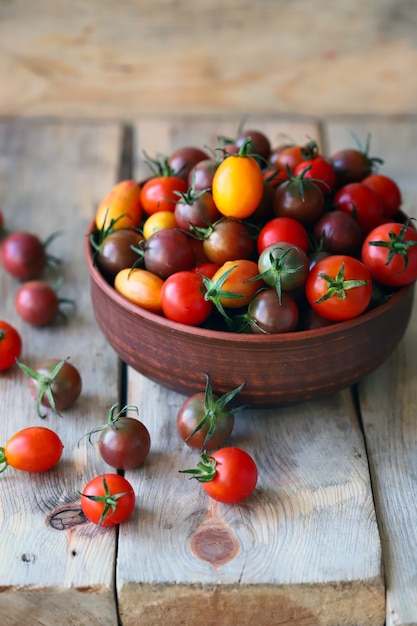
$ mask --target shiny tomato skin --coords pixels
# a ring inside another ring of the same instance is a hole
[[[337,209],[325,212],[315,223],[312,228],[312,235],[320,249],[335,254],[346,254],[356,256],[360,251],[363,239],[362,231],[356,219],[349,213]]]
[[[411,244],[406,253],[407,260],[407,267],[405,261],[405,257],[399,253],[394,254],[388,264],[388,259],[389,249],[385,247],[371,245],[372,242],[390,242],[390,232],[399,235],[404,225],[394,222],[388,222],[378,226],[370,232],[364,240],[362,247],[362,260],[367,267],[373,279],[383,285],[394,287],[400,287],[414,282],[417,278],[417,246],[411,242],[417,242],[417,231],[409,225],[406,229],[404,239],[404,243],[410,242]]]
[[[258,265],[256,262],[248,259],[238,259],[240,260],[226,261],[212,277],[213,283],[220,281],[225,274],[229,272],[220,289],[240,296],[235,298],[230,296],[220,296],[219,299],[222,305],[227,308],[238,308],[247,305],[253,296],[264,284],[262,279],[253,280],[259,275]]]
[[[303,170],[309,169],[304,173],[304,178],[309,179],[314,179],[314,181],[322,191],[325,196],[331,193],[335,185],[336,178],[333,166],[332,165],[329,160],[322,156],[317,156],[317,157],[303,161],[297,165],[294,172],[297,177]]]
[[[8,465],[19,470],[31,472],[42,472],[50,469],[56,465],[62,456],[62,452],[64,447],[62,442],[55,432],[47,428],[39,426],[32,426],[24,429],[14,434],[7,442],[4,448],[4,452]]]
[[[59,411],[71,408],[79,397],[82,390],[82,379],[78,369],[66,360],[51,384],[51,389],[57,411]],[[49,377],[54,369],[60,361],[59,359],[48,359],[37,364],[33,369],[41,375]],[[32,397],[37,399],[39,391],[39,382],[32,377],[29,380],[29,387]],[[41,402],[42,406],[47,407],[51,406],[45,393],[43,394]]]
[[[122,475],[107,473],[96,477],[86,484],[81,495],[81,508],[86,518],[93,523],[105,527],[110,527],[121,523],[127,519],[134,510],[136,497],[132,486]],[[107,514],[101,519],[103,515],[105,506],[103,502],[94,501],[86,496],[95,496],[104,497],[106,494],[104,480],[106,481],[110,494],[114,496],[124,494],[116,500],[116,507],[114,511],[110,508]]]
[[[379,198],[382,205],[382,217],[391,218],[397,214],[401,207],[402,201],[402,196],[400,188],[392,178],[379,173],[375,173],[366,177],[362,182],[365,185],[371,188]]]
[[[188,178],[188,184],[189,186],[193,185],[195,191],[211,190],[214,175],[219,165],[219,161],[209,158],[208,158],[196,164],[190,171]]]
[[[21,318],[29,324],[40,327],[50,325],[56,319],[59,309],[59,299],[56,290],[42,280],[32,280],[26,282],[19,287],[15,294],[14,303],[16,311]]]
[[[216,460],[216,473],[214,478],[208,482],[202,482],[203,488],[210,497],[215,500],[224,503],[236,503],[241,501],[253,493],[257,483],[258,473],[256,463],[248,453],[236,447],[224,447],[212,453],[210,456]]]
[[[179,228],[186,231],[192,231],[192,226],[205,228],[208,224],[212,224],[222,217],[216,206],[210,192],[206,191],[197,197],[193,202],[187,203],[180,200],[175,206],[174,214]]]
[[[228,155],[219,165],[214,175],[212,183],[212,192],[214,201],[217,208],[222,215],[239,219],[245,219],[254,213],[261,201],[264,191],[264,181],[262,171],[256,160],[252,156]]]
[[[259,232],[257,240],[257,249],[259,255],[268,246],[278,242],[286,242],[297,246],[307,253],[309,248],[309,240],[307,230],[303,224],[297,220],[290,217],[275,217],[266,223]]]
[[[95,223],[98,230],[107,230],[112,222],[112,228],[117,229],[135,228],[139,226],[142,217],[141,186],[135,181],[130,179],[121,181],[114,186],[102,199],[96,211],[95,218]]]
[[[174,212],[175,206],[178,200],[178,196],[175,191],[185,193],[188,188],[187,182],[182,177],[171,175],[166,176],[156,176],[149,179],[143,184],[141,192],[141,200],[144,211],[149,216],[159,211],[169,211]]]
[[[290,217],[299,221],[307,227],[314,223],[323,213],[325,205],[325,198],[323,193],[319,186],[311,180],[304,178],[300,181],[294,178],[290,178],[278,186],[275,190],[274,199],[274,212],[277,217]],[[300,182],[302,186],[300,189]]]
[[[166,279],[162,287],[161,294],[161,306],[163,314],[170,320],[192,326],[196,326],[204,322],[209,316],[213,309],[212,303],[208,301],[204,298],[204,291],[203,282],[201,276],[197,273],[193,271],[181,271],[173,274]]]
[[[41,241],[38,236],[32,233],[21,231],[16,231],[6,236],[1,242],[0,251],[1,260],[4,268],[10,275],[19,280],[24,281],[37,278],[42,272],[45,267],[47,258],[44,244]]]
[[[182,146],[182,147],[175,149],[170,155],[168,159],[168,165],[175,174],[175,175],[188,181],[189,175],[194,166],[200,162],[208,159],[208,154],[200,148],[196,146]]]
[[[175,215],[172,211],[165,211],[156,212],[149,216],[145,221],[142,227],[143,234],[145,239],[149,239],[155,232],[168,228],[176,228],[180,225],[177,222]]]
[[[354,318],[364,312],[370,304],[372,293],[372,279],[370,273],[365,265],[357,259],[348,255],[331,255],[320,260],[311,268],[305,284],[305,291],[308,303],[318,314],[327,319],[335,321],[342,321]],[[344,266],[344,281],[357,280],[365,281],[366,284],[345,290],[345,297],[340,297],[336,294],[331,295],[328,299],[318,302],[328,291],[329,283],[324,276],[325,274],[334,280]]]
[[[260,157],[261,168],[269,158],[271,153],[271,144],[267,135],[258,129],[245,129],[240,133],[235,142],[236,146],[240,149],[247,139],[250,138],[252,146],[251,148],[251,152]]]
[[[231,260],[245,258],[250,259],[255,249],[255,244],[249,227],[241,221],[233,218],[224,218],[215,223],[212,230],[203,241],[203,247],[208,260],[221,265],[227,261]]]
[[[116,274],[123,269],[131,268],[138,259],[138,253],[133,250],[132,246],[138,248],[143,237],[138,231],[130,229],[120,229],[110,233],[105,237],[100,245],[99,249],[94,255],[94,260],[103,275],[109,282],[113,283]]]
[[[332,154],[330,160],[336,173],[336,186],[340,187],[353,182],[359,182],[372,173],[373,168],[373,164],[375,160],[369,157],[366,151],[354,148],[346,148],[337,151]]]
[[[299,313],[297,305],[294,299],[285,292],[281,293],[281,302],[275,289],[263,289],[254,295],[248,306],[248,315],[249,321],[252,331],[257,334],[273,334],[284,333],[294,331],[297,327],[299,317]]]
[[[161,312],[161,291],[163,284],[163,279],[149,271],[141,268],[129,269],[127,268],[119,271],[114,280],[114,286],[117,292],[130,301],[142,307],[147,310],[157,314]]]
[[[150,434],[145,425],[137,419],[129,417],[122,416],[117,419],[116,423],[107,425],[101,432],[98,442],[98,446],[100,454],[104,461],[113,468],[120,470],[126,470],[136,468],[143,464],[149,453],[151,444]]]
[[[202,450],[209,430],[210,425],[208,420],[194,435],[190,436],[206,416],[205,399],[205,392],[198,392],[185,400],[178,411],[176,421],[176,425],[178,433],[183,441],[190,447],[194,449]],[[234,416],[232,412],[228,413],[225,411],[221,418],[217,419],[215,429],[204,449],[211,450],[223,445],[230,436],[234,427]],[[220,397],[213,393],[213,400],[214,402]]]
[[[164,279],[176,272],[190,270],[195,264],[195,255],[191,241],[191,237],[177,228],[158,230],[146,240],[144,248],[144,262],[146,270]]]
[[[14,326],[3,320],[0,320],[0,371],[4,371],[13,366],[21,354],[22,346],[22,341],[21,336]]]
[[[374,190],[361,182],[354,182],[344,186],[334,195],[333,205],[334,209],[342,210],[353,216],[359,224],[364,235],[365,235],[376,226],[379,224],[382,217],[382,205],[380,200]]]

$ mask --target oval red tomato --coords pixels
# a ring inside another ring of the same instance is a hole
[[[13,366],[21,354],[22,346],[22,341],[19,332],[11,325],[4,320],[0,320],[0,371],[6,370]]]
[[[50,469],[56,465],[61,457],[64,446],[58,435],[53,431],[47,428],[39,426],[33,426],[21,430],[13,435],[7,442],[4,448],[0,448],[0,463],[3,467],[0,471],[4,471],[9,465],[14,468],[19,470],[31,472],[42,472]]]

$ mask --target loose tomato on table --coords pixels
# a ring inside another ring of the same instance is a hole
[[[34,326],[47,326],[51,324],[55,321],[59,314],[65,318],[65,314],[60,308],[62,304],[67,304],[74,306],[74,300],[67,298],[59,298],[58,291],[62,281],[58,281],[55,287],[53,287],[44,281],[39,279],[25,282],[15,293],[14,304],[17,314],[26,322]]]
[[[409,225],[408,221],[403,224],[392,222],[379,225],[368,234],[362,245],[362,259],[374,280],[384,285],[394,287],[404,286],[417,280],[417,231]]]
[[[110,527],[121,523],[127,519],[134,510],[136,499],[135,493],[132,486],[124,477],[119,474],[105,473],[94,478],[86,484],[81,495],[81,507],[83,512],[87,519],[93,523],[103,527]]]
[[[135,410],[138,414],[138,408],[133,405],[128,405],[117,411],[119,407],[119,403],[115,403],[111,408],[106,423],[97,427],[85,435],[92,444],[91,437],[94,433],[99,433],[98,448],[102,459],[109,465],[116,469],[121,470],[133,469],[138,467],[143,464],[149,453],[151,444],[151,440],[149,432],[145,425],[137,419],[129,417],[125,414],[129,410]]]
[[[47,265],[59,264],[60,260],[47,252],[47,249],[52,242],[60,233],[56,232],[49,236],[45,242],[42,242],[36,234],[24,231],[15,231],[6,236],[2,241],[0,247],[0,254],[2,263],[5,270],[12,276],[17,279],[22,281],[34,279],[40,276]]]
[[[318,261],[310,270],[305,286],[306,297],[310,306],[320,315],[325,318],[336,321],[348,320],[356,317],[365,311],[370,304],[372,293],[372,279],[369,271],[365,265],[356,258],[345,255],[332,255]]]
[[[256,463],[246,451],[235,447],[225,447],[214,452],[209,456],[205,454],[201,454],[201,461],[197,464],[197,469],[181,470],[181,473],[188,473],[202,484],[203,488],[212,499],[224,503],[238,503],[253,493],[258,479],[258,471]]]
[[[58,435],[53,431],[47,428],[38,426],[33,426],[21,430],[14,434],[0,450],[0,472],[5,471],[8,466],[12,467],[19,470],[31,472],[42,472],[50,469],[56,465],[61,457],[64,446]]]
[[[14,326],[3,320],[0,320],[0,372],[8,369],[14,365],[20,356],[22,348],[22,341],[21,336]]]
[[[215,204],[220,213],[225,216],[241,219],[245,219],[254,213],[262,199],[264,188],[264,182],[262,170],[255,158],[250,152],[252,144],[249,138],[244,142],[237,154],[227,156],[219,165],[214,175],[212,183],[212,193]]]

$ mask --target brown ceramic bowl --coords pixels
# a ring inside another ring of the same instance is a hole
[[[404,287],[383,304],[353,320],[311,330],[275,335],[240,334],[192,327],[173,322],[143,309],[125,299],[107,282],[93,264],[89,240],[86,236],[85,254],[91,279],[91,295],[94,312],[100,328],[110,344],[123,361],[145,376],[167,387],[187,395],[203,390],[205,383],[203,373],[209,374],[213,390],[220,394],[233,389],[245,381],[245,386],[238,396],[239,404],[244,403],[258,407],[268,407],[293,403],[332,393],[350,386],[379,366],[390,354],[404,335],[413,305],[414,285]]]

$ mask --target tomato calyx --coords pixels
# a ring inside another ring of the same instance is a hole
[[[417,241],[414,240],[410,241],[405,241],[405,236],[410,220],[407,220],[402,226],[400,233],[398,235],[393,231],[389,231],[388,235],[389,237],[389,241],[369,241],[368,244],[374,246],[387,248],[389,251],[385,265],[388,266],[396,254],[402,256],[404,263],[403,272],[405,272],[408,266],[408,252],[410,248],[417,245]]]
[[[234,292],[221,289],[223,285],[231,273],[231,272],[235,270],[237,266],[233,264],[216,282],[200,273],[206,291],[204,295],[204,299],[213,303],[219,312],[226,320],[231,321],[231,319],[225,310],[221,301],[224,298],[230,298],[235,299],[244,297],[244,295]]]
[[[269,254],[270,267],[253,278],[248,279],[248,283],[260,279],[265,280],[269,284],[273,285],[277,293],[280,304],[282,299],[282,280],[284,275],[296,274],[303,269],[303,264],[293,267],[289,267],[286,265],[286,261],[292,250],[296,250],[296,247],[290,247],[286,249],[278,247],[274,248]],[[278,250],[283,252],[276,256],[275,253]]]
[[[312,169],[312,165],[309,164],[296,175],[287,164],[286,169],[288,177],[284,182],[288,185],[292,183],[295,185],[300,195],[301,200],[304,202],[305,200],[305,186],[311,183],[319,183],[326,186],[330,193],[330,187],[327,182],[319,178],[307,177],[304,175]]]
[[[55,400],[52,389],[52,385],[60,370],[69,359],[69,357],[58,362],[51,372],[49,376],[40,373],[21,362],[16,360],[17,365],[22,369],[22,371],[35,380],[39,384],[36,402],[38,416],[43,419],[47,416],[41,413],[41,408],[42,399],[45,393],[51,408],[54,413],[62,418],[62,415],[59,411],[56,406]]]
[[[4,447],[0,447],[0,473],[2,473],[6,470],[9,465],[8,461],[5,454],[5,449]]]
[[[45,255],[46,265],[50,267],[50,266],[59,265],[61,264],[61,259],[47,252],[47,249],[54,240],[54,239],[63,233],[60,231],[56,231],[50,235],[42,244],[45,251]]]
[[[98,522],[98,526],[102,525],[106,518],[114,514],[116,510],[118,505],[118,501],[123,497],[133,492],[133,490],[128,491],[115,494],[112,494],[108,486],[105,476],[103,474],[102,478],[105,495],[101,496],[93,495],[82,493],[80,495],[92,501],[102,503],[104,506],[103,511]]]
[[[178,176],[181,172],[183,168],[180,168],[180,170],[174,170],[171,166],[169,162],[169,156],[164,155],[160,155],[156,158],[151,158],[144,150],[145,162],[151,170],[153,175],[156,177],[160,177],[164,178],[170,176]]]
[[[119,403],[114,403],[109,411],[107,423],[101,425],[90,431],[81,437],[78,442],[78,446],[83,437],[88,437],[89,444],[92,444],[91,436],[96,433],[100,432],[110,427],[116,430],[119,428],[117,423],[120,418],[125,415],[128,410],[134,410],[138,416],[139,410],[137,406],[133,405],[126,405],[116,413],[116,411],[120,405]]]
[[[340,300],[345,300],[347,296],[345,291],[358,287],[367,285],[369,281],[361,279],[357,279],[345,280],[344,275],[345,265],[343,261],[340,268],[334,279],[327,274],[319,272],[318,276],[319,276],[328,283],[328,288],[321,298],[315,300],[315,303],[320,303],[327,300],[333,296],[337,296]]]
[[[192,432],[186,437],[185,442],[190,439],[202,428],[208,423],[209,427],[205,438],[201,448],[201,453],[205,450],[212,437],[215,430],[217,422],[222,419],[231,415],[244,408],[244,405],[239,406],[231,409],[228,405],[243,388],[246,382],[244,382],[234,389],[227,392],[218,398],[214,400],[210,378],[208,374],[204,373],[206,381],[204,400],[204,405],[205,415]]]
[[[179,470],[179,473],[186,473],[191,475],[189,479],[196,479],[198,482],[205,483],[212,481],[215,478],[217,470],[216,469],[217,463],[216,459],[212,456],[210,456],[203,452],[200,456],[200,460],[197,464],[197,468],[183,470]]]

